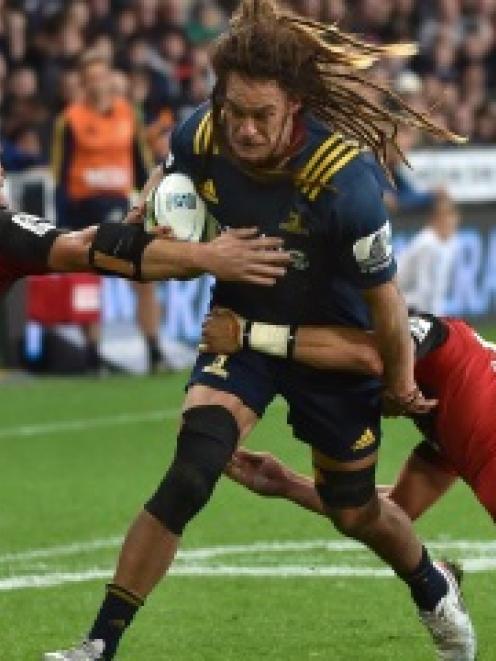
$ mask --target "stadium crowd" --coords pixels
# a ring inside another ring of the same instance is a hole
[[[208,95],[213,82],[207,54],[208,43],[224,29],[235,0],[0,0],[0,109],[3,165],[10,171],[19,171],[36,164],[48,162],[54,118],[68,103],[78,99],[81,89],[77,64],[80,56],[88,47],[97,48],[113,63],[116,93],[130,97],[146,124],[148,139],[158,161],[167,153],[170,128]],[[372,74],[379,83],[392,79],[395,89],[419,110],[430,110],[437,122],[479,144],[487,144],[496,141],[496,0],[291,0],[294,9],[311,18],[335,21],[344,29],[355,32],[376,43],[413,40],[419,43],[419,53],[406,62],[392,61],[388,68],[376,67]],[[401,145],[408,151],[419,139],[413,130],[405,130]]]

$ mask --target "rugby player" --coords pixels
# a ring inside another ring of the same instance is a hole
[[[438,398],[439,405],[427,416],[413,418],[425,439],[414,449],[402,468],[394,485],[381,489],[414,520],[439,500],[459,476],[467,483],[490,516],[496,523],[496,433],[494,421],[496,406],[496,345],[483,339],[465,322],[455,319],[444,319],[428,314],[410,314],[410,330],[416,353],[415,375],[420,388]],[[266,324],[245,322],[228,310],[214,310],[204,326],[203,349],[229,355],[240,350],[244,341],[257,350],[284,358],[289,358],[320,369],[348,370],[381,375],[382,364],[373,335],[351,328],[323,327],[319,328],[303,327],[293,330],[294,344],[292,355],[288,356],[289,327],[276,327]],[[261,495],[276,495],[284,497],[321,514],[326,513],[313,480],[293,472],[268,454],[253,453],[240,449],[235,454],[227,472],[232,478]]]
[[[424,397],[415,382],[406,308],[394,281],[395,266],[386,211],[382,203],[383,178],[371,153],[364,155],[359,147],[368,147],[383,162],[387,144],[393,142],[398,124],[405,120],[449,140],[452,136],[403,104],[399,111],[379,107],[367,99],[366,89],[374,86],[362,71],[382,55],[404,53],[405,47],[377,47],[365,44],[331,26],[310,22],[279,8],[274,0],[242,0],[227,32],[219,37],[213,49],[213,64],[217,80],[210,103],[202,105],[171,137],[172,153],[168,166],[191,176],[220,227],[257,225],[264,234],[283,237],[293,261],[285,276],[271,289],[220,283],[214,291],[213,303],[232,308],[239,315],[277,324],[345,324],[360,328],[374,328],[384,369],[384,380],[391,406],[413,413],[428,413],[436,403]],[[110,659],[142,603],[170,566],[187,523],[204,507],[239,442],[251,431],[276,393],[286,397],[295,436],[311,446],[314,464],[322,478],[318,491],[335,526],[346,535],[362,541],[394,569],[408,587],[442,659],[474,660],[476,643],[472,624],[460,601],[455,578],[443,568],[436,566],[414,533],[410,520],[394,502],[376,497],[375,468],[380,437],[381,383],[374,377],[319,370],[244,349],[231,357],[206,353],[199,357],[190,378],[175,457],[159,487],[133,522],[123,545],[116,572],[85,642],[72,650],[48,653],[45,659]],[[403,103],[386,89],[389,101]]]

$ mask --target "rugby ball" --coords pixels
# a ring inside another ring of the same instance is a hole
[[[194,242],[200,241],[204,231],[207,212],[205,204],[197,192],[194,184],[190,177],[181,173],[171,173],[162,179],[158,186],[150,193],[146,206],[146,229],[150,230],[158,226],[171,228],[175,237],[180,240]]]

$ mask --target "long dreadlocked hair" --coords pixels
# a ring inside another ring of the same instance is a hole
[[[229,29],[213,45],[212,60],[217,79],[212,99],[214,131],[221,143],[222,106],[228,74],[234,71],[251,78],[262,80],[275,80],[290,96],[301,100],[304,107],[331,128],[358,142],[360,146],[369,148],[386,169],[386,151],[389,144],[405,159],[396,141],[398,128],[402,125],[414,126],[444,140],[462,143],[465,139],[435,124],[427,115],[412,108],[388,87],[374,82],[363,73],[383,58],[412,56],[417,50],[413,44],[398,44],[379,46],[364,42],[352,35],[343,32],[335,25],[328,25],[303,18],[279,6],[275,0],[242,0],[231,20]],[[367,98],[366,90],[375,90],[385,95],[386,104],[380,105]]]

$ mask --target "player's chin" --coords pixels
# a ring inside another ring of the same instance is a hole
[[[235,147],[234,151],[239,159],[251,165],[258,165],[263,163],[267,160],[268,156],[268,151],[265,147],[255,146],[248,146],[240,145]]]

